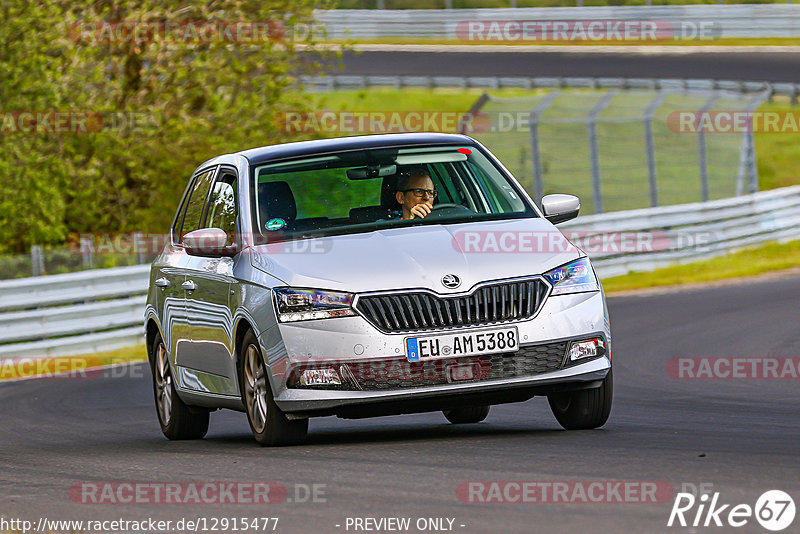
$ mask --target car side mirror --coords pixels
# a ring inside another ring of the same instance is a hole
[[[185,234],[182,241],[186,253],[192,256],[211,257],[227,257],[235,255],[237,251],[236,244],[228,246],[226,244],[228,237],[226,233],[221,229],[217,228],[203,228]]]
[[[547,220],[554,224],[556,224],[573,219],[578,216],[580,208],[580,202],[578,197],[566,194],[551,194],[542,197],[542,209]]]

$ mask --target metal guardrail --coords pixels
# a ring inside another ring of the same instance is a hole
[[[317,22],[324,25],[329,39],[407,38],[468,40],[463,34],[465,22],[516,21],[566,21],[618,20],[639,21],[646,20],[663,22],[673,27],[678,36],[684,27],[687,31],[705,28],[715,37],[800,37],[800,5],[770,4],[742,4],[738,5],[691,5],[568,7],[478,9],[364,10],[336,10],[318,11],[315,15]]]
[[[601,278],[623,275],[633,271],[649,271],[672,264],[692,262],[724,254],[736,249],[772,241],[800,239],[800,186],[791,186],[727,199],[583,216],[558,226],[569,237],[577,235],[581,242],[591,244],[585,248]],[[644,243],[640,246],[631,241],[630,246],[638,251],[631,253],[612,250],[627,240]],[[599,253],[592,250],[591,243],[597,235],[606,240]]]
[[[670,264],[692,261],[721,254],[737,248],[768,241],[800,238],[800,185],[728,199],[585,216],[559,226],[564,233],[584,245],[601,277],[620,275],[632,271],[646,271]],[[143,311],[149,268],[144,265],[5,281],[0,282],[0,358],[35,358],[89,353],[143,343]],[[643,235],[654,245],[631,253],[610,251],[607,245],[599,252],[592,250],[592,239],[597,238],[604,242],[624,243],[629,237],[640,240]]]
[[[409,87],[432,88],[469,88],[492,89],[515,88],[528,89],[553,88],[596,89],[643,89],[647,90],[695,92],[728,91],[745,94],[764,93],[770,98],[775,95],[789,96],[793,104],[797,104],[797,99],[800,92],[800,83],[701,79],[631,78],[604,77],[517,77],[389,76],[339,75],[331,76],[301,76],[300,81],[308,91],[329,91],[375,87],[385,87],[402,88]]]
[[[144,342],[143,313],[150,265],[139,266],[103,269],[64,274],[0,281],[0,358],[28,357],[33,358],[89,353],[116,349]]]

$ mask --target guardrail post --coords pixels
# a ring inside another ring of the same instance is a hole
[[[666,96],[666,92],[660,92],[654,100],[647,107],[644,114],[644,128],[646,151],[648,173],[650,192],[650,204],[653,208],[658,205],[658,194],[654,142],[652,126],[652,121],[654,113],[663,103]]]
[[[702,125],[703,121],[702,116],[709,111],[716,101],[719,96],[715,94],[709,98],[699,111],[698,144],[698,150],[699,166],[701,186],[701,197],[702,201],[708,201],[710,197],[708,178],[707,157],[707,150],[705,134],[705,130]]]
[[[94,249],[91,237],[82,237],[80,240],[80,251],[82,258],[82,267],[85,269],[91,269],[94,265]]]
[[[752,130],[744,135],[747,142],[747,168],[749,180],[749,184],[748,193],[754,193],[759,190],[758,177],[758,173],[756,161],[754,134]]]
[[[43,254],[42,247],[37,245],[33,245],[30,252],[31,256],[32,268],[32,276],[40,276],[44,274],[44,269]]]
[[[143,235],[140,231],[132,234],[133,244],[133,249],[136,254],[137,258],[137,264],[141,265],[145,263],[145,255]]]
[[[614,90],[609,90],[594,107],[590,113],[587,125],[589,143],[594,205],[595,213],[603,213],[601,182],[599,164],[599,153],[597,143],[597,134],[596,127],[597,117],[602,110],[606,108],[610,101],[617,92]]]
[[[754,137],[754,126],[752,118],[752,114],[765,99],[768,99],[772,92],[771,89],[763,93],[756,94],[750,101],[744,110],[750,114],[749,128],[743,134],[740,150],[739,170],[737,179],[736,192],[736,196],[741,196],[744,192],[745,176],[747,180],[749,194],[758,191],[758,177],[756,161]]]
[[[539,146],[538,126],[540,117],[561,93],[561,91],[551,91],[546,95],[533,111],[530,112],[529,119],[529,130],[530,134],[533,182],[534,202],[541,203],[542,196],[544,196],[543,171]]]
[[[466,114],[462,116],[459,122],[457,133],[470,135],[472,132],[472,123],[486,102],[492,98],[485,92],[483,92],[476,102],[472,105]]]

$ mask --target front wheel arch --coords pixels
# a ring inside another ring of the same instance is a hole
[[[241,357],[244,339],[248,332],[251,332],[258,338],[256,331],[247,319],[243,318],[236,323],[234,330],[234,336],[233,353],[235,358],[236,376],[238,391],[240,397],[243,397],[244,392],[243,388],[245,386],[241,383],[242,361]]]
[[[160,329],[155,319],[151,317],[146,324],[146,347],[148,358],[152,364],[155,356],[153,352],[153,347],[157,337],[161,337],[163,339]]]

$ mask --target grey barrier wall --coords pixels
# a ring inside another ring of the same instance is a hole
[[[486,22],[497,21],[585,21],[622,20],[635,21],[644,20],[659,21],[666,28],[673,28],[679,38],[794,37],[800,36],[800,4],[741,4],[737,5],[685,5],[525,8],[475,9],[373,10],[329,10],[316,12],[316,19],[325,29],[329,39],[361,39],[395,37],[464,40],[470,40],[465,23],[472,21]]]

